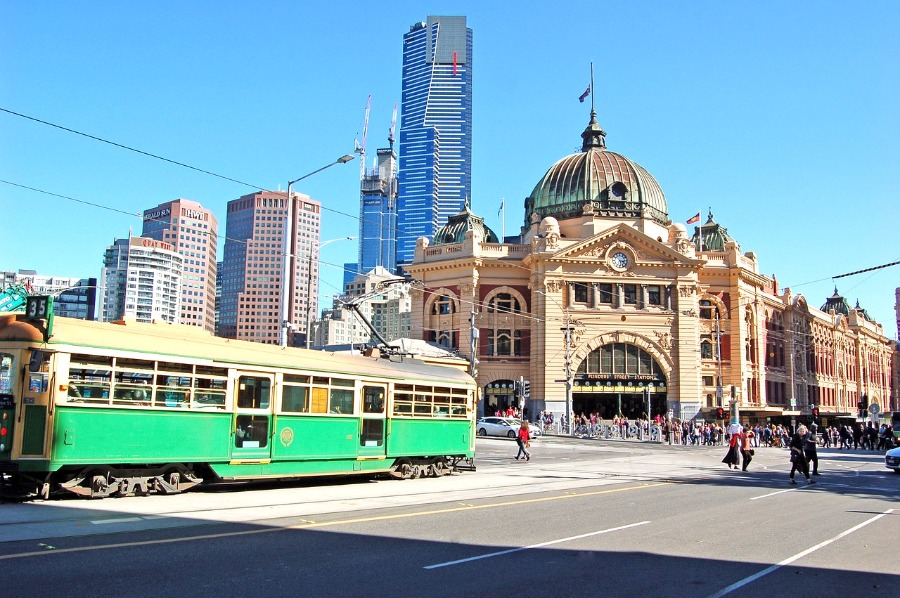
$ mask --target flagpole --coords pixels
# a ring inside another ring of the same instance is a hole
[[[702,208],[698,213],[700,214],[699,227],[698,242],[699,248],[699,252],[703,252],[703,245],[702,230],[703,226],[702,213]]]
[[[593,92],[594,84],[594,80],[593,63],[591,60],[590,67],[591,76],[590,81],[590,86],[591,108],[593,113],[595,109],[595,104],[594,99],[595,95]]]
[[[505,243],[505,198],[501,198],[501,234],[500,243]]]

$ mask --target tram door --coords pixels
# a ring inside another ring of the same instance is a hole
[[[386,453],[386,422],[385,418],[386,400],[386,387],[378,385],[363,385],[362,390],[362,411],[360,421],[360,430],[358,452],[358,457],[383,458]]]
[[[272,413],[274,402],[273,394],[274,380],[272,375],[258,374],[240,374],[236,380],[234,403],[235,404],[232,450],[231,457],[235,460],[267,460],[271,458]]]

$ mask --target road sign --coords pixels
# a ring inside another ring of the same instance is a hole
[[[793,399],[790,399],[790,405],[793,409],[794,408],[797,406],[797,401],[795,398],[791,398]]]
[[[873,416],[877,416],[880,411],[880,407],[876,402],[875,404],[874,402],[869,405],[868,410]]]

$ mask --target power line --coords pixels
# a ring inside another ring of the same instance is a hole
[[[900,264],[900,261],[897,261],[885,264],[860,270],[852,272],[839,275],[832,277],[834,279],[846,277],[858,274],[872,271],[889,267],[894,266]]]
[[[106,139],[53,123],[7,109],[0,107],[0,111],[42,124],[91,139],[117,147],[163,161],[206,174],[225,180],[236,183],[259,190],[265,189],[265,187],[252,184],[181,162]]]

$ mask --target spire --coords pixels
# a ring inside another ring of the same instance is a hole
[[[581,135],[583,140],[582,148],[582,152],[587,152],[589,149],[594,147],[606,150],[605,137],[606,133],[602,128],[597,121],[597,116],[596,111],[592,108],[590,117],[590,121],[588,125]]]

